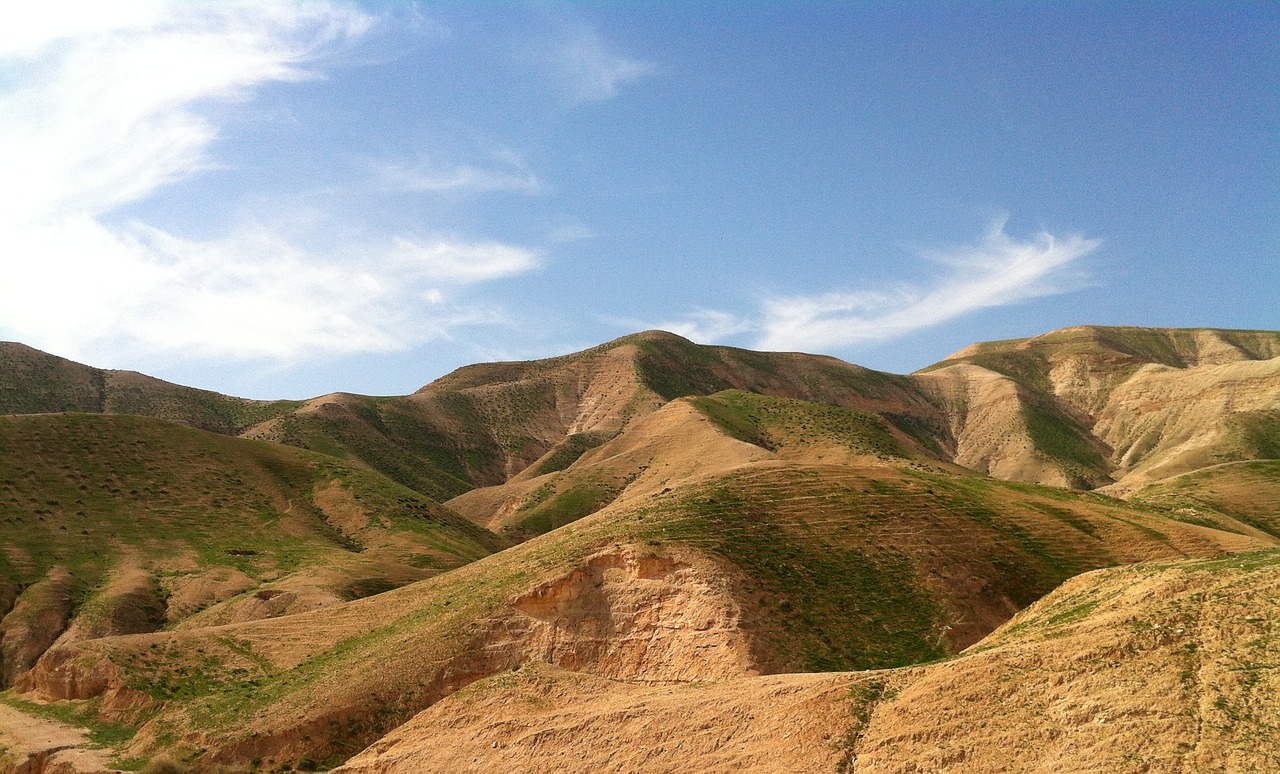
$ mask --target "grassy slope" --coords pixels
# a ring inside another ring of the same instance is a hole
[[[784,455],[834,447],[855,455],[868,455],[882,459],[907,458],[910,454],[894,436],[893,425],[874,414],[814,402],[766,396],[733,389],[709,395],[689,398],[690,404],[719,427],[726,436]],[[523,540],[556,529],[608,506],[648,468],[669,460],[656,447],[650,455],[633,455],[634,469],[618,469],[614,463],[570,465],[526,494],[504,531]]]
[[[0,414],[26,414],[60,412],[136,414],[156,417],[219,433],[235,434],[254,424],[285,413],[301,405],[300,401],[253,401],[173,384],[132,372],[103,370],[83,365],[14,343],[0,342]]]
[[[244,574],[249,584],[278,583],[296,573],[349,569],[349,583],[332,589],[336,594],[356,594],[383,581],[398,584],[479,558],[502,546],[499,539],[433,502],[370,471],[354,469],[329,458],[281,446],[226,437],[143,417],[60,414],[0,417],[0,604],[3,613],[16,601],[29,603],[18,613],[29,616],[60,607],[71,608],[73,621],[83,614],[118,615],[111,607],[157,608],[130,628],[142,630],[177,621],[165,618],[165,595],[186,576],[216,576],[221,568]],[[353,507],[376,516],[363,525],[332,525],[315,501],[317,490],[336,483],[349,493]],[[109,580],[126,563],[151,577],[152,593],[97,603]],[[66,574],[52,598],[31,605],[54,571]]]
[[[853,470],[769,463],[654,499],[648,507],[607,510],[555,532],[434,579],[333,610],[211,631],[89,642],[78,651],[81,664],[107,657],[121,670],[128,685],[171,703],[148,729],[148,740],[221,750],[226,758],[271,757],[279,762],[332,757],[367,743],[439,697],[450,666],[486,652],[477,623],[511,614],[509,599],[550,578],[566,574],[600,546],[623,541],[657,553],[695,549],[723,564],[735,587],[762,663],[768,670],[836,670],[898,666],[942,656],[975,639],[1076,572],[1137,559],[1218,553],[1221,534],[1166,519],[1154,511],[1094,496],[917,470],[863,474]]]
[[[887,458],[902,458],[910,455],[902,443],[895,439],[889,421],[868,412],[813,402],[759,395],[737,390],[731,390],[694,399],[693,404],[734,438],[774,451],[821,445],[837,445],[851,452]]]
[[[1171,517],[1191,523],[1230,527],[1233,520],[1280,539],[1280,459],[1225,464],[1170,479],[1144,488],[1131,497],[1133,501],[1160,507],[1169,511]]]

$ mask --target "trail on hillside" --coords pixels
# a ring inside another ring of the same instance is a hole
[[[109,766],[105,751],[92,748],[87,730],[53,720],[31,715],[8,705],[0,704],[0,750],[4,751],[0,759],[0,773],[15,771],[33,759],[44,759],[43,771],[53,763],[59,764],[59,770],[96,774],[118,771]]]

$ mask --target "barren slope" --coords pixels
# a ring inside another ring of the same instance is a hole
[[[369,744],[428,706],[475,680],[534,661],[631,683],[681,683],[796,670],[829,670],[900,666],[943,656],[971,643],[1070,576],[1087,569],[1144,559],[1210,555],[1271,545],[1274,541],[1166,519],[1158,512],[1100,497],[952,475],[919,467],[854,467],[764,460],[633,503],[620,503],[529,542],[420,583],[321,611],[220,627],[90,640],[52,649],[22,684],[48,699],[100,697],[108,717],[136,722],[152,715],[126,753],[140,754],[171,745],[207,765],[260,758],[272,766],[346,757],[355,745]]]
[[[352,774],[407,774],[420,771],[595,772],[599,771],[804,772],[1097,772],[1271,771],[1280,766],[1276,663],[1280,655],[1276,600],[1280,598],[1280,555],[1274,551],[1226,560],[1128,567],[1092,573],[1070,581],[963,656],[941,664],[870,673],[772,676],[657,688],[629,685],[537,665],[491,677],[444,700],[358,755],[339,771]]]
[[[1087,488],[1109,484],[1118,495],[1130,492],[1146,483],[1221,462],[1280,456],[1280,333],[1267,331],[1121,328],[1082,326],[1027,339],[976,344],[915,375],[915,379],[948,409],[957,443],[956,462],[1000,477]]]

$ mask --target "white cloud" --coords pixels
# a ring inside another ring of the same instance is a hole
[[[623,56],[611,50],[609,45],[593,30],[581,24],[569,24],[565,28],[551,55],[551,61],[573,99],[588,102],[610,99],[618,94],[622,86],[651,74],[656,70],[653,63]]]
[[[411,164],[384,162],[373,162],[374,172],[386,187],[398,191],[441,194],[474,194],[507,191],[531,194],[539,193],[544,187],[537,176],[517,154],[504,150],[493,154],[489,164],[472,164],[442,165],[423,160]]]
[[[499,323],[503,317],[496,310],[449,301],[456,286],[520,272],[535,264],[532,253],[493,243],[435,242],[424,246],[401,238],[385,246],[364,246],[322,254],[302,249],[262,226],[248,225],[216,241],[191,241],[135,222],[122,230],[108,228],[89,217],[63,221],[44,233],[0,233],[22,253],[40,252],[42,259],[14,262],[0,288],[0,320],[23,340],[70,355],[111,352],[137,356],[171,353],[232,360],[267,359],[294,361],[316,356],[394,350],[444,336],[455,326]]]
[[[642,326],[654,327],[674,333],[696,342],[711,343],[722,341],[732,336],[753,330],[756,325],[750,321],[723,311],[699,309],[679,320],[663,322],[656,326]]]
[[[1044,231],[1028,241],[1018,241],[1005,233],[1005,219],[995,222],[979,244],[953,250],[925,253],[929,257],[949,265],[954,271],[930,288],[907,288],[888,293],[842,292],[768,299],[765,303],[760,328],[763,334],[756,345],[764,349],[826,350],[871,341],[890,339],[949,320],[972,311],[1006,305],[1063,292],[1069,288],[1064,270],[1078,259],[1094,251],[1101,242],[1074,234],[1061,239]]]
[[[125,203],[150,197],[166,184],[211,167],[208,148],[219,132],[218,107],[250,98],[260,85],[317,77],[319,63],[368,32],[377,20],[353,6],[319,0],[285,0],[202,3],[135,0],[117,3],[29,4],[20,11],[6,11],[0,30],[0,62],[7,74],[0,88],[0,265],[0,332],[62,354],[160,354],[289,361],[325,354],[393,350],[444,335],[456,326],[500,321],[499,311],[451,301],[461,286],[529,270],[537,264],[537,254],[514,246],[454,239],[424,242],[405,237],[308,249],[255,221],[217,238],[197,242],[138,222],[116,225],[108,215]]]
[[[527,249],[495,242],[469,243],[450,241],[436,241],[428,244],[398,237],[395,241],[395,254],[399,265],[408,273],[438,282],[464,285],[492,280],[526,272],[538,267],[538,253]]]
[[[118,18],[95,10],[101,3],[57,4],[58,17],[32,7],[6,14],[5,64],[15,74],[0,96],[0,169],[6,170],[6,181],[0,185],[0,210],[8,218],[36,218],[70,211],[99,215],[120,204],[142,198],[164,184],[206,167],[205,149],[217,135],[216,123],[207,115],[211,102],[242,99],[255,87],[269,82],[297,80],[313,76],[307,65],[334,45],[363,35],[374,20],[355,10],[327,3],[133,3]]]
[[[1004,218],[992,224],[980,244],[949,250],[924,252],[922,256],[950,267],[951,272],[929,287],[905,287],[888,291],[838,291],[819,294],[766,298],[757,316],[746,318],[719,311],[702,310],[660,326],[700,342],[711,343],[744,333],[757,334],[752,347],[767,350],[829,351],[864,343],[887,340],[939,324],[980,309],[1009,305],[1073,289],[1070,266],[1096,249],[1101,241],[1074,234],[1061,238],[1043,232],[1024,242],[1007,235]]]

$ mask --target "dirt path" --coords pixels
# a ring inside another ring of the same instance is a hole
[[[56,764],[58,771],[77,772],[97,774],[117,771],[109,766],[103,750],[89,749],[90,741],[85,730],[52,720],[37,717],[0,703],[0,747],[15,766],[22,766],[32,759],[43,759],[45,765],[37,767],[35,771],[48,770]],[[4,758],[0,756],[0,772],[10,771]]]

